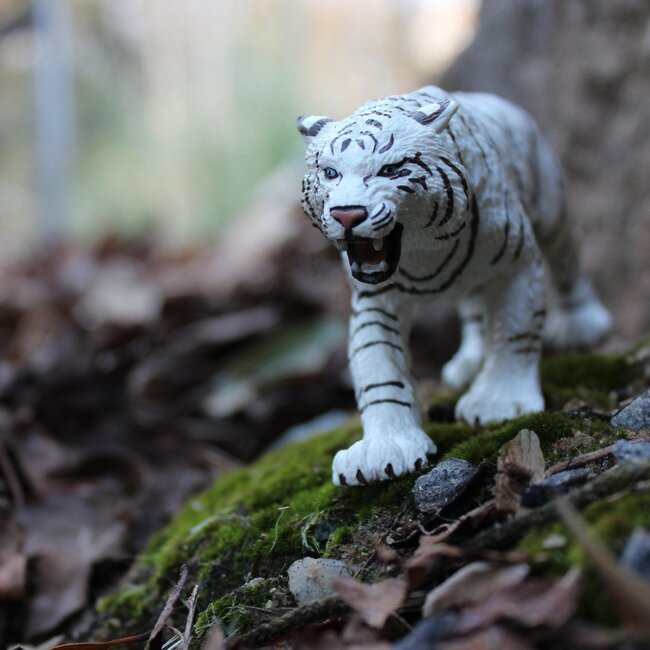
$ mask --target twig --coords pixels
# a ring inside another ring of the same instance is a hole
[[[589,463],[612,454],[613,452],[613,445],[611,445],[592,452],[585,453],[558,463],[552,466],[546,471],[546,475],[549,476],[564,471],[585,465]]]
[[[297,627],[319,622],[329,618],[341,616],[349,612],[351,608],[338,597],[330,596],[312,604],[296,608],[284,615],[274,620],[260,625],[244,635],[233,639],[227,646],[232,649],[243,647],[264,645]]]
[[[181,593],[187,578],[188,572],[188,568],[186,564],[182,564],[179,580],[170,594],[164,607],[155,625],[150,634],[145,646],[145,650],[151,650],[153,643],[159,641],[158,637],[161,633],[167,621],[172,614],[173,608]]]

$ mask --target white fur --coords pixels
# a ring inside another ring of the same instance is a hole
[[[352,290],[349,348],[350,366],[364,431],[363,441],[337,453],[333,465],[333,482],[351,485],[398,476],[425,464],[436,447],[422,429],[420,410],[409,368],[408,334],[412,307],[416,301],[446,295],[458,300],[462,326],[462,347],[443,369],[443,379],[453,387],[470,386],[457,404],[456,417],[469,422],[496,422],[544,409],[537,368],[545,316],[544,268],[540,248],[550,266],[555,290],[546,334],[556,346],[571,347],[591,344],[606,335],[611,321],[581,269],[565,216],[562,170],[531,117],[517,107],[489,94],[449,94],[433,86],[408,94],[367,103],[339,123],[322,116],[299,118],[298,126],[308,143],[302,205],[314,224],[344,252],[347,246],[354,264],[342,253]],[[401,228],[401,256],[386,254],[398,239]],[[379,262],[369,253],[371,245],[384,258]],[[345,222],[351,214],[358,216],[352,223]]]

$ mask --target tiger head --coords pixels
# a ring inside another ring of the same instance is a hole
[[[338,122],[323,116],[303,116],[297,119],[298,129],[308,144],[306,155],[306,170],[302,185],[302,207],[314,225],[342,251],[346,251],[352,276],[361,282],[375,284],[385,281],[393,275],[399,264],[403,240],[424,228],[431,219],[432,211],[444,202],[445,188],[440,176],[434,173],[438,160],[446,155],[439,136],[459,106],[448,96],[410,111],[395,102],[388,101],[366,105],[350,116]]]

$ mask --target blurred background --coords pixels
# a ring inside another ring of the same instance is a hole
[[[648,0],[273,0],[0,0],[0,566],[12,566],[0,588],[0,642],[40,638],[58,629],[119,578],[149,536],[192,495],[222,473],[296,437],[331,428],[349,420],[355,409],[345,355],[349,294],[336,252],[308,223],[298,205],[304,143],[295,130],[296,115],[312,113],[342,117],[366,100],[436,82],[447,89],[492,91],[518,102],[532,113],[550,139],[567,171],[571,215],[586,264],[616,324],[606,350],[625,350],[650,333],[650,8]],[[437,372],[458,346],[458,322],[448,304],[423,308],[414,325],[412,350],[425,401],[440,392]],[[430,412],[439,422],[454,419],[450,407]]]
[[[287,160],[301,161],[301,143],[295,132],[295,116],[313,111],[342,117],[368,98],[409,90],[446,67],[473,37],[478,0],[367,0],[358,3],[288,0],[268,1],[150,0],[4,0],[0,7],[0,82],[1,94],[0,202],[5,233],[2,245],[10,249],[33,239],[41,228],[55,228],[64,236],[96,237],[107,232],[134,233],[153,230],[175,247],[219,232],[247,202],[255,185],[268,171]],[[56,175],[55,165],[66,167],[56,181],[66,187],[54,188],[43,172]],[[432,39],[428,26],[445,24],[437,37]]]

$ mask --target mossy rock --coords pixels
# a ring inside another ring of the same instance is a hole
[[[251,608],[265,607],[274,594],[282,593],[286,570],[294,560],[309,555],[343,558],[361,567],[372,554],[376,543],[390,529],[414,518],[411,495],[415,474],[397,480],[360,488],[335,487],[330,479],[333,454],[361,437],[360,425],[356,420],[346,426],[316,438],[269,453],[251,465],[222,477],[210,489],[189,501],[173,521],[154,536],[133,567],[124,588],[103,599],[98,606],[98,634],[108,636],[118,629],[120,633],[145,630],[156,618],[183,562],[191,569],[191,581],[200,583],[196,632],[199,636],[217,621],[231,632],[244,630],[252,624]],[[537,432],[547,458],[555,459],[558,441],[568,439],[578,430],[589,432],[599,445],[615,439],[616,433],[606,424],[560,413],[547,412],[523,417],[500,426],[478,430],[462,424],[433,423],[426,429],[438,446],[439,457],[460,457],[475,463],[495,461],[500,447],[524,427]],[[621,389],[638,375],[623,357],[582,356],[555,357],[544,364],[545,390],[577,390],[580,386],[599,391]],[[366,573],[361,577],[376,578],[378,574]]]

